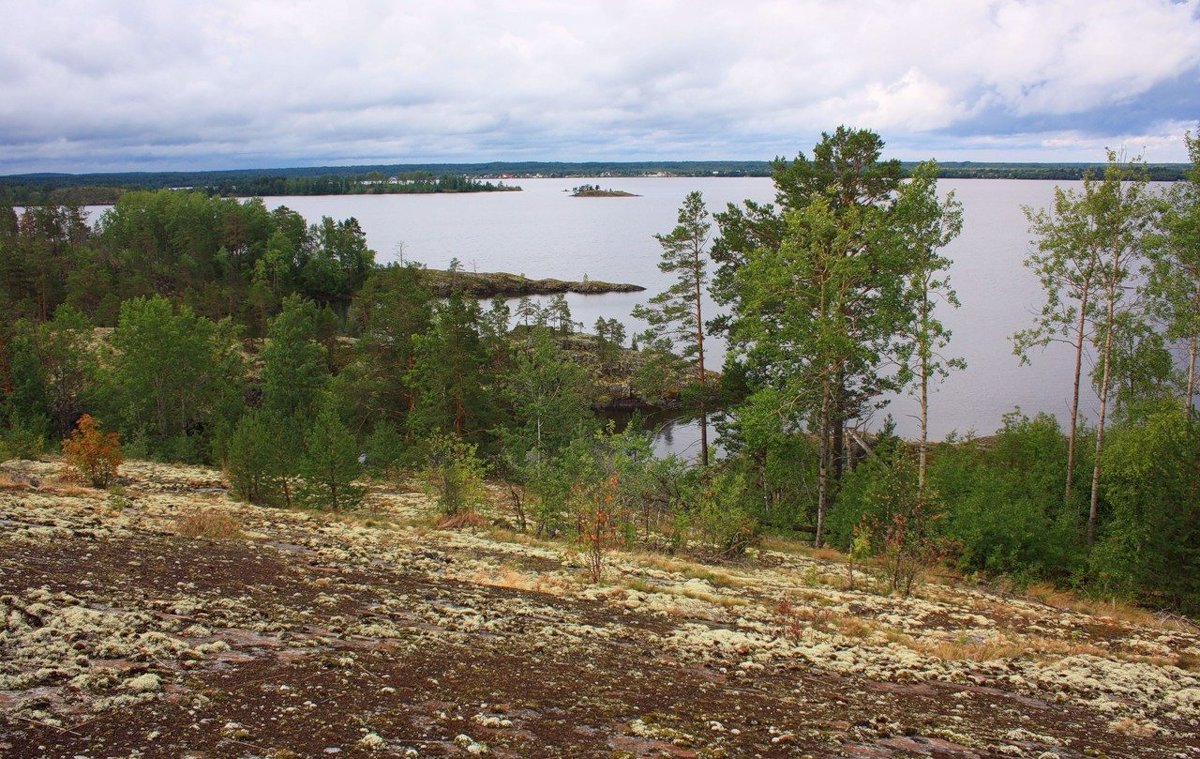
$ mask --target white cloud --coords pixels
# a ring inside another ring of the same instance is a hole
[[[197,166],[216,168],[238,164],[530,158],[757,157],[791,153],[841,122],[878,129],[891,144],[965,151],[972,145],[1043,160],[1132,130],[1094,123],[1096,111],[1122,108],[1183,76],[1181,87],[1196,87],[1200,56],[1199,0],[1050,0],[971,2],[961,0],[745,2],[466,2],[157,2],[21,4],[0,0],[0,11],[10,23],[0,69],[0,171]],[[1130,114],[1155,150],[1184,115],[1162,98]],[[1028,132],[1031,121],[1078,117],[1078,127],[1042,126],[1012,143],[1005,134]],[[1176,131],[1162,146],[1157,160],[1180,160],[1184,153]]]

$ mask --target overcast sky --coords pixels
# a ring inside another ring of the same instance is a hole
[[[875,129],[887,142],[889,156],[904,159],[1102,161],[1105,147],[1121,148],[1154,161],[1184,161],[1182,135],[1200,120],[1200,0],[845,0],[632,0],[307,2],[195,1],[36,2],[0,0],[0,172],[206,169],[435,161],[550,160],[762,159],[809,150],[821,133],[842,124]]]

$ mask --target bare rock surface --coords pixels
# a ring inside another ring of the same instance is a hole
[[[319,757],[323,756],[692,757],[1200,757],[1200,636],[1190,623],[1112,608],[1048,603],[931,581],[909,600],[885,595],[878,580],[861,573],[850,591],[844,564],[788,547],[759,551],[742,564],[714,567],[648,554],[614,554],[603,585],[590,586],[569,547],[500,532],[434,530],[431,506],[418,488],[372,486],[365,509],[350,515],[264,509],[232,501],[217,470],[127,462],[118,493],[65,482],[57,462],[9,461],[0,469],[0,757]],[[189,518],[198,514],[218,516],[238,530],[221,538],[190,537]]]

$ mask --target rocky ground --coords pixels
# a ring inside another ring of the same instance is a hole
[[[926,582],[910,600],[886,596],[870,577],[848,590],[845,564],[785,544],[762,550],[741,565],[713,567],[651,555],[614,555],[604,583],[593,587],[569,548],[505,533],[434,530],[429,502],[418,490],[373,488],[366,508],[352,516],[263,509],[233,502],[216,470],[127,463],[119,489],[93,490],[62,479],[58,462],[0,464],[0,755],[7,757],[316,757],[328,756],[691,757],[792,756],[833,757],[1200,757],[1200,634],[1191,624],[1116,607],[1090,607],[1058,595],[1015,599],[965,586]]]

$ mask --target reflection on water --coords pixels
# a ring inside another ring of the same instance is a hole
[[[604,412],[603,417],[616,423],[618,431],[624,429],[631,423],[637,424],[640,429],[651,432],[654,452],[659,457],[674,455],[686,461],[698,461],[700,457],[700,427],[698,418],[673,411],[649,412]],[[717,431],[710,416],[708,427],[708,435],[710,458],[718,458],[724,454]]]

